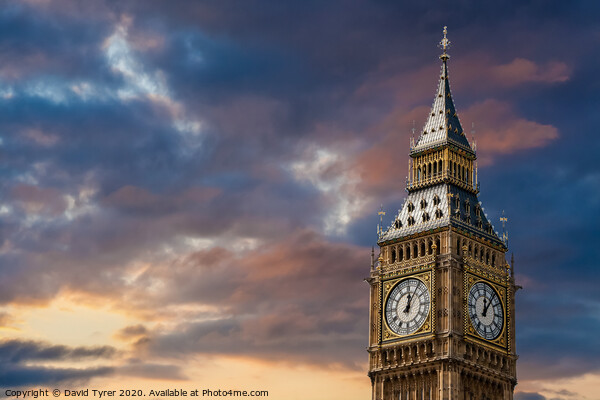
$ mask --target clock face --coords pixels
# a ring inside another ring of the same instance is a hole
[[[430,311],[430,296],[429,289],[421,280],[413,278],[409,278],[400,282],[393,288],[388,297],[385,308],[386,320],[389,327],[396,333],[400,335],[408,335],[417,331],[424,323]]]
[[[484,282],[477,282],[470,288],[468,299],[468,310],[471,320],[472,326],[479,335],[485,339],[490,340],[496,339],[500,335],[502,331],[504,316],[501,300],[495,290],[488,284]]]

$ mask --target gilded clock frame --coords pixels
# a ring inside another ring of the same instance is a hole
[[[464,325],[464,336],[466,340],[497,350],[501,350],[506,352],[510,351],[508,329],[509,325],[508,322],[511,318],[509,305],[509,292],[507,284],[497,277],[487,273],[480,273],[483,271],[477,271],[465,264],[463,299]],[[471,287],[478,282],[482,282],[490,286],[496,293],[500,299],[504,315],[503,320],[501,333],[497,338],[489,340],[480,336],[473,327],[468,309],[468,297]]]
[[[380,338],[381,342],[388,342],[430,334],[434,331],[435,323],[436,296],[435,283],[435,274],[433,274],[432,269],[430,268],[422,272],[415,273],[412,269],[402,274],[394,274],[393,278],[382,281],[381,288],[380,307],[380,312],[381,334]],[[429,313],[425,320],[419,329],[413,333],[405,335],[399,335],[390,328],[385,317],[385,305],[392,290],[399,282],[407,279],[416,279],[422,282],[429,291],[430,301]]]

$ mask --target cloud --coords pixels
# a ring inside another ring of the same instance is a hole
[[[180,194],[175,196],[171,193],[169,196],[154,194],[143,188],[127,185],[111,193],[102,200],[103,205],[116,209],[124,213],[141,213],[155,215],[178,212],[197,205],[210,203],[221,191],[215,188],[203,187],[191,188]]]
[[[67,208],[67,203],[60,191],[54,188],[42,188],[32,185],[21,184],[12,188],[11,196],[19,207],[28,214],[37,214],[51,216],[56,216],[65,212]]]
[[[325,234],[343,234],[351,221],[362,212],[365,204],[362,197],[357,197],[354,192],[358,179],[347,168],[341,155],[328,149],[310,146],[304,157],[300,160],[295,161],[290,164],[289,168],[296,180],[302,183],[309,183],[320,192],[324,199],[323,207],[326,209],[323,224]]]
[[[190,354],[235,354],[264,359],[292,359],[306,363],[343,364],[351,369],[364,362],[362,326],[366,321],[366,310],[361,303],[367,300],[368,288],[361,278],[368,272],[363,261],[368,261],[368,250],[353,246],[328,242],[321,236],[311,231],[299,231],[281,241],[263,245],[241,259],[224,250],[208,250],[199,252],[165,268],[148,270],[147,275],[157,279],[167,275],[171,278],[164,282],[163,295],[167,298],[157,299],[160,303],[202,304],[215,306],[215,312],[181,320],[170,326],[157,327],[147,334],[148,339],[139,343],[140,354],[152,354],[164,357],[184,357]],[[357,346],[355,353],[343,350],[352,343]],[[148,278],[140,277],[142,283]]]
[[[528,392],[518,392],[514,394],[514,399],[517,400],[546,400],[546,397],[543,396],[538,393]]]
[[[449,61],[448,66],[451,86],[458,106],[458,111],[462,115],[460,106],[465,100],[483,96],[487,97],[511,90],[520,85],[527,84],[549,85],[569,81],[571,73],[571,68],[561,61],[550,61],[543,63],[517,57],[508,63],[503,64],[484,53],[471,53]],[[408,70],[397,60],[391,59],[381,64],[369,74],[360,87],[355,91],[354,96],[359,99],[376,98],[382,98],[392,102],[395,106],[410,109],[425,101],[430,101],[434,96],[441,64],[433,61],[425,66],[417,69]],[[426,118],[421,117],[417,122],[424,123]]]
[[[20,340],[13,339],[0,342],[0,384],[7,386],[37,385],[70,381],[83,381],[93,377],[107,375],[113,373],[113,368],[109,367],[75,368],[59,368],[47,366],[35,365],[39,362],[64,361],[98,360],[109,360],[116,355],[116,350],[110,346],[88,347],[72,347],[61,345],[54,345],[43,342]]]
[[[1,365],[0,368],[0,384],[7,387],[29,386],[61,383],[68,382],[85,382],[92,378],[96,377],[109,375],[113,373],[115,369],[108,367],[102,367],[81,369],[71,368],[63,368],[12,366]]]
[[[182,367],[178,365],[161,364],[157,364],[146,362],[139,360],[131,360],[129,364],[125,366],[120,367],[116,370],[117,374],[132,377],[137,377],[147,379],[154,381],[161,380],[186,380],[188,379],[184,373]]]
[[[90,347],[71,347],[60,345],[52,345],[43,342],[12,340],[0,341],[0,361],[12,363],[22,363],[28,361],[55,360],[76,360],[86,358],[108,358],[112,357],[116,354],[116,350],[110,346]]]
[[[476,122],[477,151],[479,162],[482,166],[491,164],[498,155],[507,154],[534,148],[544,147],[559,137],[559,132],[557,128],[551,125],[538,123],[516,115],[510,104],[493,99],[489,99],[475,104],[464,110],[460,115],[463,120]]]
[[[542,65],[538,64],[530,60],[521,58],[517,58],[507,64],[497,66],[492,69],[491,76],[500,83],[510,86],[514,86],[529,82],[550,83],[561,83],[567,81],[570,77],[570,68],[564,62],[552,61]]]
[[[148,333],[148,329],[144,325],[139,324],[135,325],[131,325],[124,328],[117,332],[115,335],[118,339],[125,340],[125,341],[133,339],[138,339],[144,336]]]

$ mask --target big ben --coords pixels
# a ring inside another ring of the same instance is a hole
[[[411,143],[409,171],[406,188],[408,195],[389,227],[378,231],[379,258],[372,261],[368,281],[370,286],[369,369],[373,400],[442,399],[511,400],[516,383],[516,367],[514,307],[515,286],[513,268],[506,260],[507,244],[497,235],[478,198],[479,190],[475,149],[466,137],[458,117],[450,90],[448,70],[448,41],[444,27],[439,82],[431,110],[417,140]]]

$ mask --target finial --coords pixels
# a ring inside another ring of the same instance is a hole
[[[383,212],[383,207],[381,204],[380,208],[380,212],[379,210],[378,214],[380,218],[380,222],[377,226],[377,231],[379,237],[383,232],[383,224],[382,219],[385,214],[384,210]]]
[[[443,51],[443,55],[440,55],[440,59],[445,62],[446,61],[451,57],[447,54],[447,50],[451,43],[447,38],[447,26],[444,26],[443,32],[444,36],[442,40],[440,41],[439,46]]]
[[[502,231],[503,229],[502,239],[505,245],[508,247],[508,232],[506,231],[506,227],[505,225],[508,220],[505,216],[505,213],[503,209],[502,214],[502,218],[501,216],[500,220],[502,223]]]
[[[471,145],[473,149],[473,151],[476,151],[476,146],[477,148],[475,137],[476,130],[475,129],[475,122],[472,122],[471,131]]]

